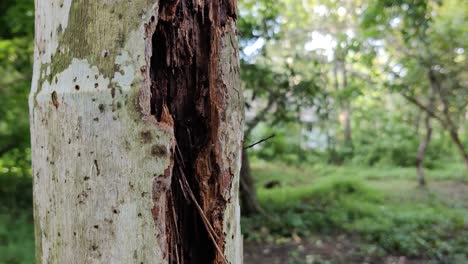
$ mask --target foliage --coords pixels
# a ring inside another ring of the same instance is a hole
[[[27,99],[29,90],[32,70],[33,22],[33,10],[34,6],[32,0],[20,0],[18,1],[3,1],[0,5],[0,19],[2,26],[0,30],[0,77],[0,129],[0,198],[7,204],[18,202],[22,207],[31,203],[31,190],[29,136],[29,125]]]
[[[373,166],[379,167],[384,166],[414,167],[416,154],[420,139],[412,120],[398,113],[390,112],[375,107],[376,102],[369,105],[363,102],[355,109],[353,115],[353,147],[351,155],[349,148],[342,141],[335,144],[334,153],[335,159],[350,165]],[[330,161],[329,153],[320,149],[320,145],[315,145],[312,149],[304,147],[308,139],[304,134],[305,128],[296,122],[286,122],[271,126],[261,123],[253,132],[252,138],[259,139],[275,134],[275,137],[249,151],[251,155],[269,161],[276,161],[291,162],[295,164],[310,162],[318,164]],[[434,135],[432,141],[427,150],[425,161],[425,167],[432,169],[443,166],[449,160],[457,160],[457,155],[447,133],[440,132]]]
[[[17,207],[22,208],[29,208],[32,203],[32,181],[30,175],[30,156],[29,149],[24,149],[25,153],[20,152],[19,150],[15,149],[2,157],[0,160],[0,199],[4,205],[8,205],[13,208]]]
[[[34,263],[34,247],[32,217],[32,190],[30,166],[29,127],[27,99],[32,72],[34,0],[17,0],[15,1],[0,1],[0,21],[2,26],[0,29],[0,173],[0,263]]]
[[[461,164],[446,127],[456,131],[462,140],[468,138],[466,53],[468,49],[468,6],[462,0],[422,1],[389,0],[367,1],[342,1],[240,0],[238,23],[241,50],[241,75],[246,101],[246,144],[274,134],[273,138],[249,150],[260,200],[268,215],[243,219],[243,231],[248,239],[340,232],[357,235],[379,251],[394,252],[410,256],[423,255],[447,263],[466,263],[468,243],[466,238],[468,197],[452,197],[451,190],[436,195],[437,188],[448,182],[462,186],[467,182],[466,168]],[[31,208],[32,196],[27,99],[32,72],[34,0],[0,1],[0,165],[0,263],[32,263],[33,239]],[[435,111],[440,123],[432,122],[434,132],[424,162],[429,183],[428,190],[414,189],[416,173],[414,169],[416,152],[423,133],[423,110],[406,99],[410,98],[427,106],[432,85],[427,72],[432,71],[440,84]],[[349,110],[352,138],[348,143],[345,133],[345,114]],[[280,188],[264,189],[270,182],[278,182]]]
[[[247,127],[247,137],[262,138],[273,134],[277,137],[250,152],[267,160],[282,160],[286,162],[299,162],[307,160],[325,161],[336,164],[348,163],[377,166],[381,164],[410,167],[416,165],[416,152],[424,133],[423,120],[426,111],[416,104],[427,105],[432,85],[438,85],[433,119],[434,136],[424,159],[425,166],[432,168],[444,163],[444,159],[459,159],[455,149],[464,149],[449,142],[455,131],[462,144],[467,132],[466,121],[466,54],[467,47],[466,6],[458,0],[434,1],[394,1],[380,0],[375,3],[367,1],[277,1],[277,6],[271,6],[271,1],[259,1],[254,5],[248,0],[238,2],[245,17],[240,17],[241,44],[244,51],[256,50],[242,55],[242,80],[246,91]],[[350,120],[350,129],[346,128],[346,119]],[[428,71],[433,75],[436,81],[428,77]]]

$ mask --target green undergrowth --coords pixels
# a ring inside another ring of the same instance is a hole
[[[0,173],[0,264],[27,264],[34,263],[34,227],[32,213],[32,180],[30,176],[23,176],[10,173]]]
[[[15,210],[3,208],[0,208],[0,263],[5,264],[27,264],[34,263],[34,231],[32,215],[29,211],[23,210]]]
[[[335,176],[340,177],[344,175],[348,175],[354,178],[360,178],[366,180],[392,181],[397,180],[407,180],[416,182],[417,177],[415,167],[377,166],[373,167],[359,166],[350,164],[341,166],[336,166],[325,164],[301,164],[296,166],[292,166],[279,162],[268,162],[254,158],[251,165],[254,172],[254,176],[257,187],[260,188],[269,182],[274,181],[278,181],[283,187],[288,186],[298,186],[313,183],[317,178]],[[430,169],[426,169],[426,175],[428,182],[435,181],[454,181],[468,183],[468,175],[463,164],[448,162],[438,167]]]
[[[376,188],[361,178],[332,176],[315,179],[314,184],[295,186],[287,186],[275,189],[259,189],[258,196],[266,214],[243,218],[243,235],[250,240],[263,240],[272,237],[286,237],[296,234],[303,237],[307,237],[313,234],[322,234],[347,233],[358,236],[363,242],[377,246],[381,252],[417,257],[424,257],[447,261],[455,259],[468,259],[468,214],[466,209],[456,209],[447,207],[435,197],[429,196],[426,200],[416,203],[402,199],[398,199],[383,189]]]

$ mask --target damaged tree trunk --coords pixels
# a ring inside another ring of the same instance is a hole
[[[34,75],[29,101],[30,110],[34,188],[34,208],[37,263],[123,263],[242,263],[242,245],[238,196],[242,144],[243,106],[239,77],[238,49],[236,37],[236,0],[159,0],[110,1],[106,0],[49,0],[36,2],[36,29]]]

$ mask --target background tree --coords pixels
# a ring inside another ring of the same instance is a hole
[[[247,119],[245,125],[244,142],[253,142],[252,133],[260,123],[268,123],[272,125],[296,121],[301,108],[311,105],[315,93],[319,92],[319,86],[316,82],[320,77],[320,69],[316,67],[320,58],[314,54],[305,53],[300,45],[295,46],[291,43],[303,43],[299,27],[295,24],[301,19],[308,19],[308,15],[302,12],[297,12],[295,18],[292,12],[280,14],[288,3],[280,1],[274,3],[270,1],[240,1],[240,12],[244,14],[239,23],[241,49],[243,52],[241,58],[242,78],[246,99]],[[243,168],[241,172],[241,201],[244,215],[257,213],[261,210],[256,199],[254,184],[249,167],[248,155],[244,152],[243,157]],[[300,4],[295,4],[288,7],[300,8]],[[271,67],[273,60],[276,66]],[[293,17],[296,23],[291,23]]]
[[[435,1],[427,1],[407,2],[379,1],[378,4],[367,10],[363,24],[368,30],[368,37],[383,40],[383,48],[388,56],[387,63],[382,65],[383,71],[388,86],[393,90],[398,92],[409,102],[425,113],[425,134],[418,148],[417,165],[421,184],[424,185],[423,161],[427,146],[430,141],[432,130],[429,118],[437,120],[443,129],[448,133],[466,166],[468,166],[468,159],[466,148],[459,135],[460,125],[465,118],[467,107],[467,101],[463,99],[467,97],[466,61],[465,57],[460,55],[466,48],[466,6],[456,1],[445,1],[443,4]]]
[[[410,260],[423,263],[467,263],[468,256],[465,231],[467,228],[468,200],[466,167],[447,125],[447,113],[465,150],[468,127],[466,122],[466,5],[458,0],[424,1],[241,0],[239,12],[241,75],[246,111],[244,148],[261,139],[276,135],[261,144],[244,150],[244,163],[250,176],[250,196],[255,198],[262,213],[241,217],[245,263],[281,263],[340,262],[363,263],[381,263]],[[171,176],[182,181],[167,191],[175,194],[163,196],[177,208],[185,208],[176,219],[191,224],[179,236],[168,236],[175,243],[168,251],[180,261],[191,252],[180,249],[186,245],[176,241],[196,242],[200,247],[189,247],[201,253],[193,257],[204,259],[219,253],[191,197],[184,176],[202,208],[199,182],[191,175],[197,174],[192,165],[211,134],[203,131],[215,113],[200,115],[206,109],[200,103],[194,108],[170,87],[198,87],[193,97],[210,99],[196,80],[178,79],[190,70],[189,76],[203,76],[217,65],[202,63],[213,49],[207,48],[195,58],[199,45],[190,41],[194,34],[208,39],[211,30],[179,31],[188,42],[181,43],[171,27],[182,28],[181,16],[171,19],[171,6],[165,0],[163,16],[155,16],[153,23],[150,15],[142,11],[135,14],[134,7],[142,3],[133,1],[131,6],[119,1],[106,1],[106,6],[98,4],[102,2],[77,0],[59,2],[53,14],[75,8],[69,21],[79,20],[91,27],[80,27],[84,32],[70,34],[70,23],[49,31],[63,50],[51,59],[66,63],[44,69],[37,78],[51,85],[37,93],[42,111],[50,111],[49,124],[58,123],[57,115],[66,111],[80,112],[74,101],[96,95],[88,101],[92,111],[81,114],[81,127],[103,128],[98,132],[96,130],[77,130],[61,137],[59,125],[44,143],[55,140],[55,146],[78,145],[77,134],[82,136],[82,141],[94,141],[97,147],[112,140],[112,154],[86,149],[86,143],[60,157],[49,156],[49,165],[63,170],[63,161],[74,158],[77,164],[87,163],[76,170],[73,164],[64,169],[69,174],[80,173],[84,183],[79,193],[68,192],[64,204],[96,198],[94,191],[112,188],[136,197],[113,203],[113,208],[94,213],[96,222],[85,235],[93,239],[111,226],[131,226],[132,213],[139,219],[138,209],[153,208],[152,195],[138,183],[159,175],[141,174],[137,181],[126,181],[135,172],[152,166],[167,166],[160,143],[168,137],[153,138],[146,146],[148,135],[155,136],[154,130],[140,131],[141,109],[130,111],[138,95],[121,98],[141,87],[152,87],[150,115],[162,121],[165,102],[174,122],[174,134],[181,155],[165,152],[175,158]],[[34,236],[27,97],[32,71],[34,0],[3,0],[0,4],[0,263],[34,263]],[[60,87],[72,87],[50,91],[65,79],[57,78],[57,85],[50,75],[70,73],[68,60],[78,47],[88,47],[86,51],[75,56],[82,67],[76,81]],[[131,171],[117,173],[109,180],[106,160],[130,148],[131,153],[119,160],[112,169]],[[134,137],[116,138],[128,126],[113,127],[135,119]],[[61,244],[70,234],[61,230],[49,230],[46,236]],[[148,45],[143,49],[139,38],[130,45],[125,40],[130,29],[133,37],[145,35]],[[114,52],[116,50],[158,50],[151,56]],[[81,184],[69,177],[48,185],[69,187]],[[98,81],[90,80],[88,86],[85,61],[98,73]],[[132,31],[137,25],[124,22],[132,20],[147,23],[148,32]],[[216,18],[209,15],[207,7],[192,25]],[[135,156],[141,157],[143,152],[149,158],[134,166],[126,166]],[[98,243],[89,258],[97,257],[108,249]],[[172,59],[183,53],[193,63],[177,64]],[[149,203],[129,211],[130,202],[148,199]],[[142,230],[155,222],[147,219],[147,211],[141,213]],[[111,2],[118,2],[129,7],[122,12],[118,8],[108,12]],[[119,38],[109,40],[95,33],[105,30]],[[78,123],[78,115],[67,119],[67,129]],[[99,200],[99,204],[115,201],[115,195]],[[229,155],[226,160],[240,162],[240,156]],[[219,139],[233,138],[221,129]],[[226,114],[226,123],[241,117]],[[426,188],[417,188],[417,180],[426,182]],[[94,35],[79,42],[81,33]],[[111,225],[97,221],[102,217],[112,221]],[[151,85],[141,85],[142,75]],[[76,4],[87,3],[86,8],[76,8]],[[194,64],[201,74],[192,74]],[[216,94],[227,100],[230,96],[223,93]],[[197,79],[208,86],[209,79]],[[58,16],[42,16],[50,21]],[[225,172],[225,180],[235,169]],[[112,129],[114,133],[108,136],[103,133]],[[139,66],[149,64],[149,70]],[[59,194],[67,190],[56,188]],[[153,29],[157,20],[159,29]]]

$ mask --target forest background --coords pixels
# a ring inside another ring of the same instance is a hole
[[[468,257],[468,70],[467,58],[468,42],[468,4],[461,0],[301,0],[239,0],[239,42],[241,46],[241,74],[246,109],[245,146],[266,138],[270,139],[244,150],[241,186],[245,263],[468,263]],[[31,82],[34,23],[34,0],[3,0],[0,6],[0,263],[34,263],[34,254],[29,127],[27,100]]]

